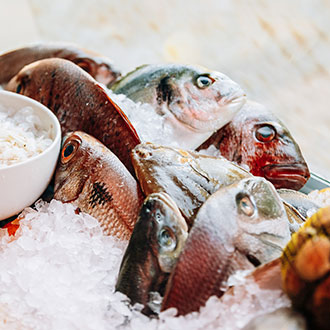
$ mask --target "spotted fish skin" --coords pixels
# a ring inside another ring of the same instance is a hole
[[[40,43],[25,47],[20,48],[1,54],[0,57],[0,65],[1,69],[0,74],[0,84],[5,84],[9,82],[11,78],[15,76],[24,66],[39,60],[49,58],[60,58],[68,60],[79,66],[92,76],[96,80],[101,83],[110,85],[121,76],[120,72],[114,67],[112,61],[105,57],[88,50],[82,49],[72,44],[58,43]]]
[[[123,112],[108,96],[102,87],[87,73],[76,65],[69,61],[57,58],[46,59],[35,62],[25,67],[11,80],[7,86],[7,90],[19,93],[32,98],[48,107],[56,115],[60,122],[63,134],[70,131],[81,130],[95,137],[111,149],[129,170],[134,173],[131,163],[130,156],[130,152],[140,141],[135,130]]]
[[[76,131],[68,134],[64,137],[61,155],[55,174],[54,198],[66,203],[71,203],[76,206],[78,211],[87,213],[98,219],[105,234],[115,236],[121,239],[129,239],[134,227],[138,215],[139,209],[143,201],[143,195],[137,182],[125,167],[113,153],[100,142],[91,136],[83,132]]]

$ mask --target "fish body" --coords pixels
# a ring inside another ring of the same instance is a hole
[[[221,289],[226,283],[229,276],[239,269],[252,269],[256,266],[269,262],[281,255],[282,250],[290,239],[289,223],[283,205],[273,185],[263,178],[254,177],[244,179],[229,186],[221,188],[209,197],[199,210],[194,223],[184,247],[168,281],[161,310],[176,306],[180,315],[199,310],[211,295],[216,295],[220,297],[223,293]]]
[[[105,234],[115,236],[122,239],[129,239],[133,230],[138,214],[139,209],[143,201],[143,195],[137,182],[116,156],[100,142],[91,136],[83,132],[75,131],[77,132],[69,133],[63,138],[63,145],[59,162],[55,173],[54,194],[54,198],[65,203],[72,203],[78,210],[89,214],[93,216],[100,222]]]
[[[298,232],[294,233],[290,241],[285,248],[281,257],[282,267],[282,282],[284,290],[291,300],[293,307],[305,315],[310,329],[329,329],[330,319],[329,307],[330,303],[330,206],[320,209],[308,219]]]
[[[153,140],[148,140],[143,142],[154,142],[165,145],[175,146],[186,149],[195,149],[215,131],[229,122],[239,110],[245,102],[245,95],[241,88],[224,74],[198,67],[175,64],[162,64],[158,65],[144,65],[129,73],[111,86],[112,91],[118,94],[123,94],[135,102],[151,104],[149,116],[156,116],[162,124],[161,129],[155,128]],[[129,116],[133,122],[146,119],[132,112]],[[154,128],[148,126],[144,129],[150,130]],[[140,133],[143,141],[144,131]]]
[[[116,155],[133,174],[133,171],[130,159],[130,152],[140,141],[133,127],[123,112],[108,96],[102,87],[87,73],[76,65],[67,60],[56,58],[37,61],[24,67],[7,85],[7,90],[19,93],[32,98],[40,102],[53,111],[59,120],[61,125],[63,136],[66,132],[78,130],[83,131],[93,136],[99,140],[115,153]]]
[[[159,292],[163,294],[164,288],[169,275],[183,247],[188,234],[188,229],[186,223],[179,210],[171,198],[165,193],[159,193],[150,194],[145,200],[142,206],[130,240],[122,261],[116,286],[116,290],[126,294],[130,299],[132,304],[139,303],[145,306],[144,310],[145,314],[149,312],[148,304],[151,292]]]
[[[308,167],[297,144],[288,130],[280,120],[264,106],[255,102],[248,101],[232,120],[232,121],[212,135],[209,139],[196,149],[204,152],[212,146],[216,148],[222,156],[242,166],[247,167],[253,175],[264,177],[273,183],[276,188],[286,188],[298,190],[306,183],[310,175]]]
[[[26,47],[20,48],[4,53],[0,55],[0,85],[8,82],[25,66],[39,60],[49,58],[60,58],[68,60],[79,66],[91,75],[97,81],[106,85],[111,84],[121,76],[120,72],[114,67],[112,61],[105,57],[91,51],[83,49],[71,44],[55,43],[41,43]]]
[[[223,158],[202,155],[197,153],[170,147],[156,145],[152,143],[143,143],[132,149],[132,162],[138,179],[145,195],[155,192],[163,191],[170,195],[176,203],[188,222],[190,227],[199,208],[206,200],[209,196],[221,187],[225,186],[252,175],[238,166]]]

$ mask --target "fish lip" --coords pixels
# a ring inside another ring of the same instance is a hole
[[[287,188],[291,189],[298,190],[304,186],[308,179],[310,175],[309,169],[306,164],[302,163],[293,163],[289,164],[270,164],[262,167],[262,171],[266,179],[273,183],[276,188]]]

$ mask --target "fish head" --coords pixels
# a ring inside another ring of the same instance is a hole
[[[63,202],[71,202],[77,199],[82,190],[84,185],[90,174],[90,168],[97,165],[97,160],[94,156],[98,153],[102,153],[102,149],[105,148],[98,140],[83,132],[75,131],[66,134],[62,140],[62,146],[59,161],[55,173],[54,198],[62,201]]]
[[[163,105],[164,114],[170,111],[177,121],[196,132],[213,132],[223,126],[230,121],[243,105],[246,101],[245,94],[239,85],[222,73],[208,70],[203,68],[188,66],[176,65],[170,70],[166,71],[157,88],[157,96],[158,104]]]
[[[188,234],[188,230],[187,225],[176,205],[170,197],[165,193],[158,193],[150,194],[145,200],[142,206],[135,226],[127,248],[122,261],[116,286],[116,290],[123,292],[131,299],[132,303],[138,302],[146,305],[149,300],[149,293],[152,291],[159,291],[163,289],[168,276],[176,262],[183,247]]]
[[[250,269],[258,265],[272,260],[280,256],[283,248],[290,239],[289,223],[283,206],[272,184],[263,178],[250,177],[229,186],[221,188],[207,199],[198,212],[193,226],[183,249],[169,279],[165,293],[162,308],[177,307],[179,314],[185,314],[197,310],[206,303],[207,299],[213,295],[221,296],[224,292],[220,289],[225,285],[228,278],[234,271],[241,269]]]
[[[276,188],[288,188],[298,190],[306,183],[310,175],[309,170],[299,147],[289,131],[281,121],[267,109],[259,103],[249,101],[232,121],[227,126],[223,128],[221,134],[220,153],[225,157],[239,164],[249,167],[251,173],[256,176],[260,176],[264,177],[273,183]]]
[[[280,256],[284,247],[290,239],[290,228],[289,223],[283,203],[272,184],[263,178],[258,177],[243,180],[237,185],[240,186],[235,195],[235,200],[237,212],[237,222],[238,230],[234,242],[235,248],[245,255],[250,262],[255,266],[266,263]]]
[[[188,234],[188,228],[186,223],[177,206],[170,196],[163,192],[162,192],[149,195],[146,200],[140,213],[140,217],[145,217],[148,219],[150,228],[149,241],[155,248],[154,253],[157,257],[159,266],[162,272],[166,273],[170,273],[178,258]]]

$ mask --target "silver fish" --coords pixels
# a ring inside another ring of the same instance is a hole
[[[222,296],[221,288],[231,274],[240,269],[249,269],[277,258],[281,255],[283,249],[290,239],[289,222],[282,202],[273,185],[263,178],[257,177],[244,179],[237,183],[220,189],[208,198],[198,212],[193,226],[175,267],[168,281],[162,306],[162,310],[172,307],[177,307],[179,314],[185,314],[197,310],[206,303],[207,299],[213,295]]]
[[[123,94],[135,102],[151,104],[150,116],[157,115],[162,123],[162,131],[155,130],[154,139],[145,141],[143,137],[143,132],[139,132],[140,138],[146,142],[155,142],[166,145],[177,146],[188,149],[195,149],[217,130],[229,122],[245,103],[245,94],[239,86],[225,75],[215,71],[210,71],[204,68],[177,64],[163,64],[159,65],[146,65],[139,67],[128,74],[111,86],[111,90],[117,94]],[[149,126],[145,128],[152,131],[153,127]],[[130,119],[134,123],[134,119],[126,113]],[[144,116],[139,120],[145,120]],[[158,139],[163,136],[163,140]]]
[[[247,177],[252,176],[249,172],[225,159],[202,155],[197,153],[169,147],[156,145],[151,143],[144,143],[136,146],[131,153],[133,166],[141,187],[145,195],[162,191],[168,193],[176,203],[191,227],[195,215],[199,208],[206,200],[209,196],[221,187],[228,185]]]

